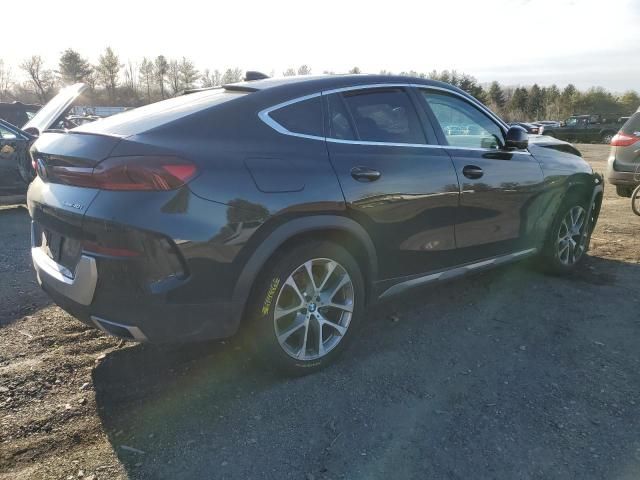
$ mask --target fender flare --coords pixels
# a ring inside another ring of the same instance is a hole
[[[277,250],[281,246],[289,239],[297,235],[320,230],[340,230],[355,236],[362,244],[366,250],[370,275],[367,281],[370,286],[377,278],[378,261],[375,247],[369,235],[361,225],[350,218],[336,215],[315,215],[313,216],[293,219],[275,228],[256,249],[244,265],[234,288],[232,298],[232,323],[239,326],[255,280],[266,263]]]

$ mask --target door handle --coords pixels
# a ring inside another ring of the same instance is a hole
[[[371,182],[377,180],[381,177],[381,173],[377,170],[366,167],[356,166],[351,169],[351,176],[356,180],[362,182]]]
[[[474,165],[468,165],[463,168],[462,172],[464,176],[470,179],[478,179],[482,177],[484,173],[482,169],[481,168]]]

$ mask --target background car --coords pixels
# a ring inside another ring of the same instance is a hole
[[[67,120],[67,114],[73,103],[87,87],[85,84],[80,83],[62,89],[58,94],[32,116],[21,129],[5,121],[0,120],[0,147],[4,151],[0,158],[5,169],[18,172],[24,183],[29,184],[35,177],[36,173],[33,167],[28,151],[30,146],[41,133],[51,128],[65,129],[77,127],[76,123]]]
[[[367,305],[419,286],[537,255],[540,263],[558,274],[572,271],[584,257],[603,193],[600,179],[570,144],[538,136],[530,138],[521,127],[510,127],[467,93],[442,82],[407,77],[347,75],[269,79],[232,84],[165,100],[70,130],[44,132],[31,149],[39,177],[29,186],[28,205],[32,220],[32,257],[39,281],[56,303],[88,325],[127,339],[155,342],[190,341],[229,337],[240,330],[267,365],[298,374],[314,371],[332,362],[358,333]]]
[[[640,109],[630,117],[611,141],[611,148],[608,163],[607,180],[612,184],[616,186],[617,195],[624,197],[631,197],[634,188],[640,184]]]
[[[41,107],[40,105],[26,104],[17,101],[9,103],[0,102],[0,119],[4,120],[14,126],[21,127],[27,123],[38,111]]]
[[[539,126],[530,123],[522,122],[513,122],[508,125],[515,126],[519,126],[523,128],[530,134],[539,134],[540,129]]]
[[[29,173],[32,169],[29,153],[29,148],[34,139],[34,137],[25,132],[6,121],[0,119],[0,187],[14,189],[17,187],[24,189],[24,179],[29,177]],[[18,182],[23,183],[20,186]]]

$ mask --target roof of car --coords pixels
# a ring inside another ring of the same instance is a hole
[[[362,86],[378,84],[417,84],[445,88],[469,95],[455,86],[438,81],[414,77],[394,75],[352,74],[341,75],[327,74],[325,75],[309,75],[269,78],[260,80],[248,81],[225,85],[224,88],[230,90],[262,91],[284,87],[310,93],[322,90],[343,88],[353,86]]]

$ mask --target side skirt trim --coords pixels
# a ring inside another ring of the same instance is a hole
[[[442,280],[446,280],[465,275],[469,273],[483,270],[487,268],[509,263],[525,257],[530,256],[537,252],[536,248],[524,250],[483,260],[481,261],[455,267],[439,272],[426,275],[401,282],[394,285],[385,290],[378,298],[383,299],[400,293],[415,287]]]

